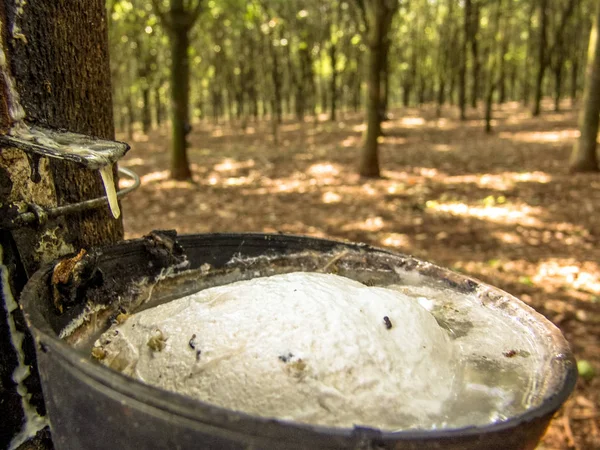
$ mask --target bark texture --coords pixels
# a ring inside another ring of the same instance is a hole
[[[102,0],[88,0],[83,8],[81,3],[58,0],[50,2],[26,2],[19,9],[13,1],[0,4],[0,20],[2,24],[2,44],[7,60],[7,70],[13,75],[28,122],[56,129],[63,129],[109,139],[114,138],[105,5]],[[123,237],[122,221],[113,219],[108,206],[49,221],[36,227],[25,227],[15,230],[0,230],[0,243],[3,249],[3,263],[8,270],[8,284],[3,286],[17,298],[27,278],[43,263],[75,250],[117,241]],[[34,166],[23,150],[0,148],[0,205],[33,203],[46,207],[69,204],[105,195],[99,172],[88,170],[74,163],[42,158],[39,162],[40,180],[33,180],[31,174]],[[8,405],[8,412],[0,422],[0,447],[5,449],[12,437],[20,431],[23,415],[19,405],[15,407],[14,386],[7,377],[15,368],[14,350],[0,346],[1,373],[0,402],[3,409]],[[33,340],[27,333],[23,346],[26,364],[30,366],[30,376],[23,382],[31,396],[30,402],[42,416],[45,412],[36,364]],[[5,131],[11,124],[6,107],[10,97],[3,77],[0,82],[0,128]],[[52,448],[46,431],[24,444],[26,448]],[[12,315],[18,330],[27,332],[22,315],[18,309]],[[2,313],[2,333],[6,332],[6,315]]]
[[[182,180],[191,179],[191,173],[187,152],[187,135],[189,124],[189,59],[188,55],[189,41],[188,30],[179,28],[171,29],[171,53],[172,57],[171,78],[172,122],[172,142],[171,163],[170,167],[171,171],[171,177],[175,179]]]
[[[100,0],[88,0],[84,9],[79,4],[64,0],[48,2],[27,2],[22,14],[16,15],[14,9],[7,10],[9,25],[16,19],[27,41],[9,38],[7,42],[12,71],[28,120],[52,128],[60,128],[108,139],[114,138],[107,30],[104,2]],[[75,248],[88,247],[122,239],[123,234],[122,219],[114,220],[107,207],[69,216],[69,220],[63,223],[65,240]],[[68,204],[104,195],[104,189],[98,172],[84,170],[75,164],[52,159],[49,163],[59,205]]]
[[[547,62],[546,52],[547,38],[547,10],[548,0],[540,0],[539,13],[540,33],[538,45],[538,71],[536,76],[535,93],[533,112],[532,110],[533,116],[538,116],[541,111],[541,102],[543,91],[543,84]]]
[[[361,176],[370,177],[380,177],[378,146],[378,140],[381,133],[382,82],[382,72],[387,66],[386,41],[393,17],[398,8],[398,3],[392,0],[370,0],[365,2],[362,10],[366,28],[366,35],[368,47],[367,104],[367,127],[364,146],[360,163],[359,172]]]
[[[580,136],[573,149],[570,162],[570,168],[573,172],[596,171],[600,170],[596,151],[600,109],[600,39],[598,39],[598,32],[600,24],[600,4],[598,4],[596,13],[592,30],[590,36],[587,67],[582,107],[579,118]]]

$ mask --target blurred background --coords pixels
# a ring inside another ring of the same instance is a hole
[[[107,0],[115,125],[118,138],[132,144],[132,150],[119,164],[140,174],[143,187],[122,201],[126,238],[138,237],[151,230],[176,228],[180,233],[244,231],[283,232],[359,241],[419,256],[489,282],[523,299],[559,326],[573,346],[581,373],[576,392],[557,416],[539,449],[599,449],[600,300],[600,185],[596,148],[600,84],[596,44],[597,0],[302,0]]]

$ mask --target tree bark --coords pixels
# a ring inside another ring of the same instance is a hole
[[[131,90],[126,91],[126,98],[125,103],[126,101],[127,121],[127,133],[129,140],[133,139],[135,124],[135,113],[132,96]]]
[[[367,127],[364,145],[359,168],[360,175],[367,177],[380,177],[378,147],[378,140],[381,134],[381,77],[383,68],[387,65],[385,58],[387,53],[385,49],[386,40],[393,17],[398,8],[398,3],[394,1],[380,0],[371,0],[365,3],[366,33],[368,48],[368,76],[367,109],[366,113],[367,119]]]
[[[472,8],[472,13],[470,19],[470,39],[472,59],[472,79],[471,102],[471,107],[476,108],[480,93],[480,72],[479,49],[477,36],[479,29],[480,17],[479,6],[476,2]]]
[[[152,125],[151,115],[150,94],[150,88],[145,86],[142,90],[142,98],[143,102],[142,115],[142,127],[144,134],[148,134],[150,132]]]
[[[466,120],[466,78],[467,68],[468,46],[470,31],[471,0],[465,0],[465,6],[463,32],[463,37],[461,45],[461,56],[459,74],[459,88],[458,99],[460,114],[460,120]]]
[[[170,85],[171,97],[172,134],[172,146],[170,166],[170,177],[179,180],[187,180],[192,178],[187,152],[187,135],[191,129],[189,121],[189,59],[190,33],[202,9],[203,0],[199,0],[195,2],[180,0],[170,0],[168,11],[163,10],[161,0],[151,0],[153,10],[168,33],[171,52]]]
[[[600,110],[600,39],[598,39],[598,34],[600,23],[600,3],[596,8],[596,12],[592,30],[590,35],[587,66],[582,108],[580,112],[579,120],[580,136],[573,149],[570,161],[570,170],[574,172],[596,171],[600,171],[596,150],[598,129]]]
[[[380,177],[378,149],[378,139],[381,133],[380,126],[380,97],[381,71],[380,67],[382,55],[382,50],[380,45],[374,45],[369,49],[368,58],[368,82],[366,107],[367,121],[367,129],[364,147],[360,164],[360,175],[367,177]]]
[[[563,63],[561,56],[559,62],[558,60],[554,69],[555,88],[554,97],[554,111],[557,112],[560,110],[560,104],[562,85],[562,75]]]
[[[570,96],[571,106],[574,106],[577,100],[578,86],[579,62],[578,56],[575,54],[571,63],[571,75],[570,92]]]
[[[109,139],[114,138],[114,131],[105,4],[103,0],[86,0],[84,9],[79,3],[61,0],[48,2],[25,2],[17,12],[17,2],[0,3],[0,18],[3,32],[2,47],[7,59],[7,70],[14,77],[27,120],[48,128],[63,129]],[[2,263],[8,272],[8,286],[3,286],[17,298],[27,278],[44,263],[79,249],[114,242],[123,238],[122,220],[114,220],[107,206],[50,220],[38,226],[0,232],[0,244],[2,248]],[[105,191],[99,175],[74,163],[56,159],[42,158],[39,164],[40,179],[31,179],[31,169],[24,151],[4,147],[0,153],[0,204],[25,202],[47,207],[70,204],[104,195]],[[23,414],[19,404],[14,406],[13,382],[6,382],[6,375],[14,370],[14,357],[6,357],[4,344],[0,348],[0,403],[4,412],[0,424],[0,448],[7,448],[13,435],[20,431]],[[25,362],[30,368],[30,376],[23,381],[31,397],[27,400],[42,416],[45,411],[36,367],[33,341],[27,333],[23,346]],[[3,77],[0,81],[0,127],[5,133],[12,122],[5,108],[9,96]],[[51,448],[49,435],[39,434],[20,448]],[[18,329],[26,330],[20,311],[12,312]],[[10,34],[16,23],[21,37],[15,40]],[[0,329],[5,329],[6,310],[0,317]],[[1,339],[5,345],[5,335]]]
[[[540,0],[539,14],[540,28],[540,33],[538,47],[538,70],[536,78],[535,93],[534,104],[532,112],[533,116],[539,116],[541,109],[541,103],[543,91],[543,84],[547,62],[546,54],[547,36],[547,4],[548,0]]]
[[[160,90],[162,83],[159,83],[154,89],[154,98],[155,114],[156,126],[159,127],[162,125],[163,119],[163,108],[161,95]]]
[[[381,121],[386,121],[388,117],[389,91],[389,79],[390,75],[389,66],[389,52],[391,45],[391,39],[387,36],[385,36],[382,44],[381,67],[381,77],[380,81],[381,85],[381,99],[379,112]]]
[[[522,68],[523,75],[522,79],[523,83],[522,88],[522,101],[523,105],[527,107],[529,105],[531,84],[529,80],[529,76],[530,72],[529,70],[530,62],[529,64],[531,49],[532,51],[532,43],[533,15],[535,11],[536,2],[532,1],[531,4],[528,15],[527,36],[527,40],[524,59],[523,64],[523,70]]]
[[[59,128],[108,139],[114,139],[114,131],[106,23],[103,0],[89,0],[85,9],[66,1],[28,3],[26,12],[19,19],[19,25],[27,39],[36,45],[25,44],[18,40],[9,39],[12,69],[28,120],[53,128]],[[87,247],[121,239],[123,234],[122,221],[113,219],[107,207],[69,217],[66,233],[67,238],[76,248]],[[51,158],[50,167],[55,186],[59,205],[71,203],[104,195],[104,189],[98,173],[81,170],[80,166]]]
[[[182,27],[178,27],[171,30],[171,92],[172,114],[172,148],[170,166],[171,178],[178,180],[184,180],[191,179],[192,174],[189,165],[187,150],[187,135],[189,124],[189,59],[188,55],[189,43],[188,29]],[[177,11],[173,9],[172,16]]]

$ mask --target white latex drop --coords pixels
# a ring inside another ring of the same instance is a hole
[[[112,165],[108,165],[103,167],[99,170],[104,186],[108,200],[110,209],[113,216],[116,219],[120,217],[120,210],[116,191],[113,178]]]
[[[39,415],[36,410],[29,402],[30,395],[24,383],[30,372],[30,367],[25,364],[25,359],[22,347],[24,338],[24,334],[18,331],[12,314],[19,307],[10,289],[8,273],[8,269],[3,263],[3,249],[0,245],[0,275],[2,291],[2,295],[7,313],[7,320],[9,328],[11,342],[17,356],[17,360],[18,364],[13,373],[12,378],[17,385],[17,391],[21,398],[22,408],[24,412],[24,422],[21,431],[14,437],[9,445],[9,450],[17,449],[22,444],[30,438],[34,437],[36,433],[48,424],[46,418]]]

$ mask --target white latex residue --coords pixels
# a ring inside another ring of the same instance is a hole
[[[0,275],[4,305],[7,312],[7,320],[9,327],[11,342],[15,350],[17,356],[18,364],[13,373],[12,378],[17,385],[17,391],[21,397],[22,406],[24,413],[24,422],[21,430],[13,439],[9,445],[9,450],[13,450],[17,448],[27,440],[35,436],[37,432],[43,428],[48,424],[46,418],[39,415],[36,410],[29,402],[30,396],[24,383],[30,372],[30,367],[25,364],[24,355],[22,347],[24,338],[24,334],[18,331],[13,317],[12,312],[18,309],[18,305],[10,289],[8,273],[8,269],[3,263],[3,249],[0,245]]]
[[[7,90],[6,95],[7,94],[9,114],[13,122],[21,122],[25,117],[25,112],[20,102],[20,97],[16,89],[15,82],[9,71],[7,59],[3,49],[0,46],[0,70],[2,73]]]
[[[389,430],[412,428],[433,428],[441,426],[443,402],[453,395],[454,376],[453,347],[447,335],[432,316],[416,302],[400,293],[383,288],[371,287],[341,276],[317,273],[291,273],[233,283],[209,289],[133,315],[123,323],[110,329],[96,343],[96,354],[103,363],[148,383],[224,407],[258,415],[321,425],[343,427],[358,425],[377,427]]]
[[[113,216],[116,219],[120,217],[120,210],[116,191],[114,182],[112,169],[112,165],[108,165],[103,167],[99,170],[104,186],[107,196],[109,204],[110,209]]]

